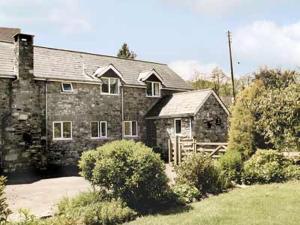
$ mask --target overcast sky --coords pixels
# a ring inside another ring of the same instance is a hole
[[[300,64],[300,0],[143,0],[12,0],[0,0],[0,26],[21,28],[23,32],[35,35],[35,44],[39,45],[91,52],[111,55],[115,55],[123,42],[127,42],[130,48],[136,52],[139,59],[167,63],[178,73],[186,79],[191,78],[195,71],[206,73],[218,66],[228,73],[229,69],[227,38],[226,30],[231,30],[233,35],[233,43],[234,65],[236,74],[241,75],[254,72],[261,66],[266,65],[270,67],[297,69]]]

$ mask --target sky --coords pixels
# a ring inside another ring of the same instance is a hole
[[[181,76],[185,79],[191,79],[198,73],[208,74],[216,67],[221,68],[228,76],[230,71],[227,37],[227,30],[232,31],[232,45],[234,72],[236,77],[253,73],[263,66],[274,68],[293,69],[298,70],[300,66],[300,0],[146,0],[28,0],[0,0],[0,27],[20,27],[23,33],[35,34],[35,45],[75,50],[111,55],[116,55],[122,43],[126,42],[137,55],[137,59],[166,63]]]

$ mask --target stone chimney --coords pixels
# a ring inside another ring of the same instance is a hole
[[[4,160],[4,166],[7,171],[13,171],[17,169],[21,169],[31,167],[41,167],[43,150],[42,139],[42,130],[44,118],[43,115],[43,110],[41,106],[43,97],[43,86],[37,83],[34,79],[34,64],[33,35],[19,33],[14,36],[15,54],[15,69],[16,79],[12,81],[11,90],[11,115],[8,122],[7,130],[10,134],[6,136],[7,138],[5,146],[6,150]]]

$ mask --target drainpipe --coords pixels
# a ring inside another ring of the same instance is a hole
[[[45,148],[46,154],[48,151],[48,128],[47,130],[48,124],[48,111],[47,113],[48,109],[48,79],[46,79],[45,92],[45,137],[46,135],[45,139],[46,137],[45,142],[45,146],[46,144]]]
[[[124,133],[123,131],[124,127],[123,129],[124,114],[124,92],[123,94],[124,90],[124,87],[121,87],[121,120],[122,134],[122,140],[123,138],[123,133]]]

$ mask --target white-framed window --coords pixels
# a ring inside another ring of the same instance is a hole
[[[73,88],[72,83],[61,83],[62,92],[65,92],[70,93],[68,92],[73,92]]]
[[[138,135],[138,128],[137,121],[124,121],[123,123],[123,127],[124,137],[137,137]]]
[[[101,88],[101,92],[102,94],[113,95],[118,95],[119,93],[119,89],[120,85],[119,80],[118,78],[106,77],[102,77],[101,79],[102,83]]]
[[[174,125],[175,135],[181,135],[182,127],[182,120],[180,119],[175,119],[174,121]]]
[[[147,88],[146,89],[146,96],[149,97],[160,97],[161,93],[160,95],[160,82],[156,82],[148,81],[146,83]]]
[[[92,139],[107,138],[107,121],[92,121],[91,124],[91,137]]]
[[[70,121],[54,121],[53,124],[53,140],[71,140],[72,138],[72,122]]]

